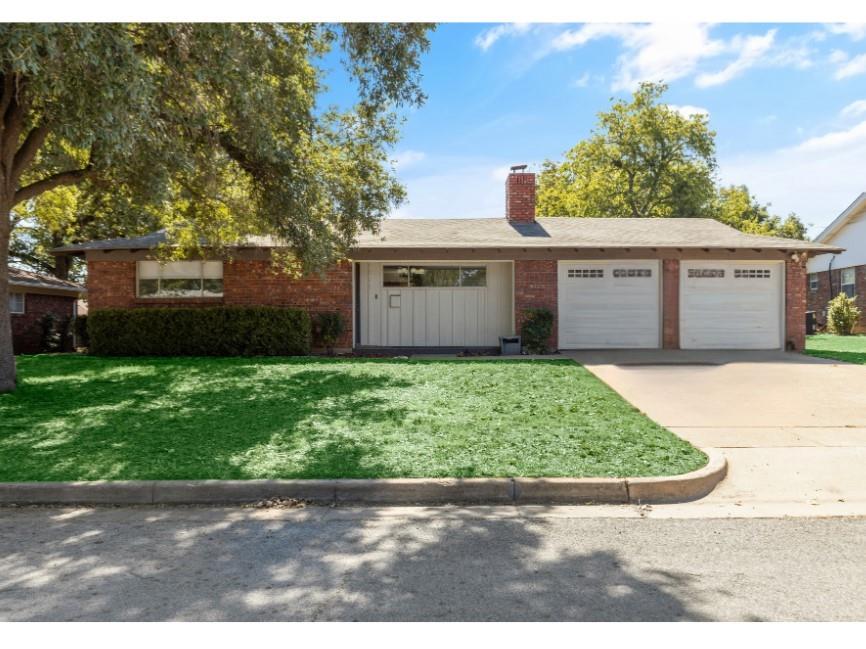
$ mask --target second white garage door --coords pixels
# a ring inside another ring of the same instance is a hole
[[[782,341],[782,304],[783,264],[779,262],[692,262],[682,261],[680,271],[680,346],[684,349],[779,349]]]
[[[563,349],[654,348],[660,347],[659,260],[622,260],[589,262],[560,262],[558,271],[559,347]]]

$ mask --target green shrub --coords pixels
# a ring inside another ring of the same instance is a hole
[[[553,313],[549,310],[545,308],[530,308],[524,310],[524,317],[521,329],[521,337],[524,348],[531,354],[543,354],[548,352],[548,348],[547,344],[552,332],[554,319]]]
[[[39,320],[40,330],[40,351],[50,353],[59,352],[63,350],[64,339],[68,324],[65,319],[59,317],[50,312],[43,315]]]
[[[72,330],[79,346],[87,348],[90,346],[87,325],[88,316],[85,314],[75,316],[72,322]]]
[[[90,352],[96,355],[215,356],[270,355],[305,355],[310,353],[311,325],[308,313],[299,309],[261,306],[257,307],[171,308],[111,309],[93,311],[89,316],[87,327],[90,340]]]
[[[316,346],[325,348],[328,354],[333,354],[333,350],[336,343],[345,331],[345,322],[341,313],[337,312],[322,312],[314,315],[312,321],[313,340]]]
[[[856,305],[855,299],[847,296],[845,293],[841,293],[828,303],[827,327],[830,332],[839,335],[850,335],[860,319],[860,310]]]

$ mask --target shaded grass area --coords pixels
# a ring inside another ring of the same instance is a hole
[[[866,335],[843,336],[828,334],[819,334],[807,337],[805,353],[813,356],[832,359],[859,364],[866,364]]]
[[[0,481],[127,479],[194,479],[536,476],[645,476],[685,473],[706,464],[706,455],[648,419],[580,365],[568,360],[431,360],[295,358],[104,358],[70,355],[19,356],[19,389],[0,397]]]

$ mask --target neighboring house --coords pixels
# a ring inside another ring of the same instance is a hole
[[[805,338],[805,260],[813,254],[842,251],[838,246],[746,234],[710,219],[535,218],[535,174],[512,172],[506,180],[506,218],[472,219],[391,219],[383,221],[380,232],[362,234],[349,259],[318,275],[296,280],[274,272],[269,265],[270,249],[279,244],[267,238],[250,240],[234,249],[231,262],[218,259],[160,264],[152,259],[152,249],[165,239],[162,232],[138,238],[98,241],[61,248],[54,252],[86,256],[90,309],[147,307],[161,305],[282,305],[344,314],[348,327],[339,348],[462,348],[498,346],[498,338],[519,332],[525,308],[546,307],[556,314],[552,348],[802,349]]]
[[[15,354],[31,354],[40,352],[43,332],[42,319],[48,314],[52,314],[61,322],[67,322],[77,314],[77,301],[87,292],[83,287],[73,282],[46,275],[9,267],[9,300],[13,340],[13,350]]]
[[[826,324],[827,303],[841,292],[857,299],[857,303],[861,310],[866,314],[866,192],[864,192],[826,228],[814,240],[819,243],[845,249],[842,253],[818,255],[808,261],[807,292],[807,310],[816,312],[817,322],[822,325]],[[861,320],[858,331],[866,333],[866,321]]]

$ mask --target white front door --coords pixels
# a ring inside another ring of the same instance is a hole
[[[658,260],[612,260],[610,261],[560,262],[558,273],[559,346],[563,349],[645,348],[660,347],[660,266]]]
[[[397,347],[478,347],[499,346],[499,336],[512,335],[512,270],[510,262],[359,262],[361,266],[360,279],[360,341],[362,345]]]
[[[777,349],[782,347],[782,298],[784,267],[782,262],[741,261],[682,261],[680,268],[680,348],[685,349]]]

